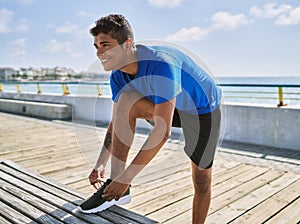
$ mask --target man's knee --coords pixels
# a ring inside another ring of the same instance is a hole
[[[131,117],[137,117],[136,111],[138,110],[136,109],[138,100],[142,98],[138,93],[134,91],[129,91],[131,92],[123,92],[119,97],[117,105],[118,105],[117,108],[118,108],[117,112],[128,116]]]
[[[131,91],[129,92],[125,92],[120,95],[118,103],[120,105],[118,106],[123,112],[124,114],[125,110],[130,119],[142,118],[147,119],[152,119],[154,111],[154,104],[146,98],[144,97],[139,93],[135,91]]]
[[[200,194],[207,193],[211,188],[211,170],[209,169],[205,170],[197,170],[197,171],[193,173],[193,180],[195,191],[195,192]]]
[[[194,181],[194,187],[196,192],[199,193],[205,193],[209,191],[211,187],[211,183],[208,179],[207,181],[202,180],[200,181]]]
[[[142,95],[135,91],[131,91],[127,92],[122,92],[120,95],[118,100],[118,104],[122,104],[122,106],[131,107],[140,99],[142,98]]]

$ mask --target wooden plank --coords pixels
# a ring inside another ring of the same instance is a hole
[[[132,184],[133,186],[134,196],[140,196],[144,197],[146,193],[150,193],[151,195],[152,190],[154,190],[160,187],[166,187],[168,186],[176,181],[183,179],[191,178],[191,169],[189,165],[188,164],[187,168],[183,169],[179,172],[176,172],[175,174],[167,176],[163,178],[156,180],[153,181],[149,183],[139,184],[135,183],[135,181],[134,180]]]
[[[111,221],[113,223],[127,224],[130,223],[134,224],[138,224],[139,223],[135,221],[130,218],[130,216],[124,216],[114,213],[112,209],[110,210],[109,211],[108,209],[96,214],[98,215],[106,220]]]
[[[278,171],[274,170],[270,170],[269,172],[265,173],[254,178],[224,193],[219,195],[213,199],[211,205],[210,209],[210,213],[213,213],[221,209],[231,203],[245,196],[251,192],[272,181],[283,175],[283,172]]]
[[[65,186],[54,182],[39,175],[30,173],[29,171],[20,167],[17,170],[18,166],[6,161],[5,162],[5,166],[0,166],[0,170],[1,170],[4,176],[4,174],[8,176],[10,177],[8,178],[15,178],[17,182],[18,181],[30,184],[35,187],[39,189],[44,190],[50,193],[59,197],[67,198],[71,201],[78,200],[78,197],[82,199],[86,197],[86,195],[75,191],[71,189],[67,189]]]
[[[158,222],[144,216],[142,216],[136,213],[130,213],[129,215],[129,211],[121,207],[115,206],[112,207],[107,210],[113,210],[115,214],[116,213],[117,213],[123,216],[127,216],[131,218],[133,220],[141,224],[151,224],[158,223]]]
[[[215,174],[222,173],[226,170],[230,169],[241,164],[241,162],[239,161],[234,161],[222,158],[223,159],[221,159],[217,157],[216,157],[214,161],[214,164],[212,169],[212,173]]]
[[[1,179],[0,180],[0,188],[11,194],[15,197],[20,199],[37,208],[38,208],[44,212],[63,222],[70,223],[87,223],[80,219],[65,211],[59,207],[57,207],[45,201],[40,198],[36,197],[28,192],[25,191],[20,188],[13,185]]]
[[[164,185],[159,186],[147,192],[147,195],[149,195],[152,197],[146,197],[145,194],[136,195],[134,196],[132,201],[128,207],[132,208],[144,205],[147,203],[152,203],[151,208],[155,208],[153,200],[160,199],[162,200],[162,197],[171,193],[182,190],[182,188],[188,187],[193,189],[192,185],[192,181],[190,176],[186,177],[181,179]]]
[[[251,168],[254,168],[251,166],[245,166],[245,168],[238,166],[239,167],[235,167],[235,169],[227,170],[226,174],[223,180],[225,180],[221,186],[220,184],[217,177],[221,175],[218,175],[214,176],[213,180],[215,180],[213,183],[212,192],[216,191],[217,192],[213,193],[213,198],[227,191],[235,188],[235,187],[244,183],[256,176],[259,174],[257,173],[255,174]],[[173,220],[174,218],[177,223],[176,214],[176,213],[181,214],[182,212],[186,212],[191,210],[192,208],[192,203],[193,197],[191,194],[191,196],[182,200],[180,200],[174,203],[150,214],[149,217],[156,219],[160,218],[159,220],[163,222],[166,221],[171,218]],[[247,178],[242,181],[236,181],[242,176],[247,176]],[[269,169],[263,169],[260,173],[266,172]],[[242,170],[240,171],[242,172],[237,175],[236,170]],[[215,182],[217,182],[217,186],[216,184]]]
[[[262,202],[273,196],[276,193],[282,190],[293,182],[299,178],[299,176],[295,174],[291,173],[286,173],[279,178],[272,181],[266,185],[264,185],[243,197],[212,214],[208,216],[207,221],[209,223],[213,223],[223,219],[224,223],[228,223],[238,217],[243,215],[246,212],[250,210]]]
[[[21,224],[27,223],[34,224],[38,223],[21,213],[16,210],[15,210],[3,202],[2,201],[2,197],[1,195],[0,208],[1,206],[0,213],[0,223],[5,224],[7,223],[12,224],[10,223]]]
[[[178,216],[187,212],[191,214],[193,200],[193,196],[188,196],[190,197],[185,198],[162,208],[150,213],[149,216],[149,217],[153,219],[158,220],[163,223],[169,221],[167,220],[172,220]],[[189,223],[187,221],[188,218],[185,214],[185,217],[184,222],[181,219],[181,223]],[[176,222],[171,222],[174,223]]]
[[[37,222],[59,224],[64,223],[56,219],[50,215],[40,210],[33,206],[18,198],[14,197],[12,197],[12,195],[5,191],[1,189],[0,190],[2,199],[1,200],[15,210],[16,210],[20,213],[29,217],[35,221]],[[12,213],[11,216],[13,215]]]
[[[217,179],[219,178],[213,178],[212,194],[212,198],[214,198],[236,188],[245,183],[251,180],[256,177],[265,173],[270,169],[266,168],[255,168],[255,172],[253,169],[253,165],[251,169],[247,169],[239,168],[241,169],[241,173],[236,173],[235,171],[227,174],[226,180],[220,183]]]
[[[61,208],[79,218],[83,219],[88,222],[97,223],[101,221],[101,223],[112,223],[100,217],[93,214],[86,214],[80,213],[75,210],[78,205],[82,202],[82,198],[77,196],[68,190],[64,190],[60,185],[50,183],[48,180],[44,180],[44,182],[38,182],[33,178],[28,176],[28,177],[21,173],[19,174],[11,169],[10,172],[11,175],[17,175],[19,176],[11,176],[6,173],[1,172],[1,178],[5,178],[6,181],[17,186],[21,189],[57,207]],[[25,181],[18,180],[17,177],[21,178]],[[1,171],[3,168],[1,165]],[[40,180],[43,178],[39,178]]]
[[[166,169],[158,169],[153,167],[157,166],[159,167],[163,164],[156,164],[156,165],[149,168],[147,167],[143,170],[141,175],[144,175],[142,176],[137,176],[134,181],[138,184],[142,184],[151,182],[155,180],[159,180],[160,179],[174,174],[179,170],[181,169],[181,166],[184,167],[186,162],[179,161],[174,164],[170,165],[171,166],[164,168]]]
[[[165,221],[164,224],[183,224],[192,223],[192,212],[190,209],[189,211],[182,213],[175,217],[173,217]]]
[[[76,211],[77,206],[81,203],[82,199],[76,198],[74,201],[74,196],[71,196],[65,193],[62,195],[58,194],[58,192],[62,193],[62,191],[56,189],[50,186],[45,185],[44,189],[39,188],[43,184],[36,184],[36,181],[31,183],[33,183],[39,186],[39,187],[34,186],[27,183],[28,182],[23,182],[15,178],[10,176],[5,173],[1,172],[1,179],[5,177],[5,180],[11,184],[18,186],[20,189],[29,193],[35,197],[39,198],[59,208],[63,209],[69,213],[81,219],[83,219],[88,222],[95,223],[97,223],[101,221],[101,223],[112,223],[100,217],[93,214],[83,214]],[[49,188],[51,193],[48,192]]]
[[[57,144],[47,145],[48,146],[42,145],[33,145],[35,146],[26,150],[22,150],[22,149],[18,152],[11,149],[9,149],[10,153],[10,154],[5,155],[5,158],[12,160],[19,163],[31,159],[29,160],[33,162],[28,164],[28,165],[32,165],[32,163],[35,164],[37,162],[42,162],[45,160],[42,158],[47,158],[59,155],[64,154],[68,155],[69,152],[69,154],[77,148],[75,144],[68,144],[68,146],[67,147],[63,147],[64,150],[62,152],[62,145],[60,145],[56,143]]]
[[[253,167],[254,166],[249,165],[241,164],[238,165],[231,168],[227,169],[223,172],[213,175],[212,180],[212,182],[215,184],[213,185],[223,184],[225,181],[230,179],[235,176],[247,171]]]
[[[274,216],[269,219],[266,223],[267,224],[274,224],[291,223],[299,224],[300,222],[300,211],[299,213],[300,205],[300,197],[298,197],[295,201],[290,204],[281,211]]]
[[[85,166],[79,167],[70,167],[67,171],[66,173],[66,170],[59,170],[56,172],[48,175],[46,176],[54,180],[61,183],[67,185],[71,183],[75,182],[84,178],[88,183],[88,177],[92,169],[93,168],[86,164]]]
[[[171,192],[160,197],[152,200],[150,200],[145,203],[138,206],[130,207],[135,209],[134,210],[134,211],[144,214],[150,214],[155,211],[165,207],[169,205],[170,204],[174,203],[179,200],[181,200],[192,195],[194,191],[193,186],[189,185],[191,186],[186,186],[182,188],[175,191],[171,191]]]
[[[300,180],[300,179],[291,184],[287,187],[276,194],[273,197],[269,198],[257,206],[233,221],[232,223],[262,223],[266,221],[271,217],[272,217],[281,212],[281,210],[285,208],[287,205],[292,203],[295,199],[299,198]],[[289,219],[288,218],[285,222],[285,223],[289,223]]]
[[[167,176],[161,179],[152,181],[153,182],[137,185],[134,180],[133,184],[132,192],[133,190],[134,194],[133,200],[138,200],[137,196],[145,197],[145,194],[148,194],[152,195],[152,190],[155,190],[161,187],[165,188],[170,189],[170,184],[174,183],[174,182],[178,181],[182,182],[183,180],[185,183],[185,178],[189,183],[190,181],[188,181],[189,177],[191,181],[191,170],[190,164],[186,164],[186,166],[182,168],[182,170],[175,173],[175,174]],[[223,169],[221,168],[217,170],[214,168],[213,176],[214,178],[213,182],[214,182],[218,179],[219,173],[221,177],[224,172],[221,172],[222,170],[225,171],[224,170],[232,168],[238,165],[240,163],[234,162],[236,163],[230,163],[230,165]],[[218,167],[216,163],[216,167]]]

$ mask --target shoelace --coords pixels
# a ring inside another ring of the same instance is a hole
[[[95,194],[102,195],[104,190],[105,190],[106,186],[110,184],[111,180],[109,179],[106,181],[101,181],[103,184],[100,189],[95,192]]]

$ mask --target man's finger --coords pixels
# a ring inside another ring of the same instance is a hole
[[[90,184],[93,185],[99,182],[98,180],[94,181],[90,181]]]
[[[95,189],[98,190],[100,188],[101,188],[102,185],[98,182],[97,182],[93,184],[92,184]]]
[[[112,195],[108,193],[103,193],[102,195],[102,199],[103,198],[107,200],[111,200],[114,199],[114,195]]]

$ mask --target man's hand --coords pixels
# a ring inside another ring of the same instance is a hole
[[[104,178],[104,174],[105,170],[103,166],[99,166],[101,167],[97,170],[95,169],[94,168],[91,172],[89,176],[89,180],[91,185],[93,185],[94,188],[98,190],[99,189],[100,189],[102,185],[102,180],[100,180]]]
[[[112,181],[105,189],[103,194],[102,197],[108,201],[110,201],[114,199],[117,201],[118,200],[124,195],[130,184],[122,183],[114,181]]]

